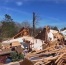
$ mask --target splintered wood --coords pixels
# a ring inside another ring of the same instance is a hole
[[[51,43],[50,46],[49,46],[43,50],[32,52],[29,53],[24,57],[27,58],[33,62],[34,64],[35,65],[66,65],[66,45],[59,45],[58,42],[55,41]],[[54,43],[54,44],[53,45],[53,43]]]

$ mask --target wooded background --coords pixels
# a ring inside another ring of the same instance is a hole
[[[20,23],[18,23],[12,19],[12,18],[9,14],[5,14],[4,17],[4,19],[0,21],[0,40],[4,39],[5,38],[11,38],[12,37],[16,34],[17,34],[19,30],[23,27],[29,28],[30,32],[30,35],[33,35],[33,25],[32,27],[33,23],[32,25],[29,21],[23,21]],[[37,29],[36,25],[35,23],[35,30],[34,35],[38,34],[39,31],[42,31],[43,27],[39,27],[39,25]],[[57,26],[50,26],[52,29],[57,30],[58,30]],[[60,30],[65,30],[66,28],[66,27],[65,27]]]

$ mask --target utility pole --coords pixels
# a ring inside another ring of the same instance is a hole
[[[35,21],[36,19],[35,12],[33,12],[33,36],[35,36]]]

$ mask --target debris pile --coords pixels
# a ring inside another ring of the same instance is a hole
[[[32,52],[31,52],[26,55],[26,59],[27,58],[33,62],[34,64],[35,65],[61,65],[66,64],[66,46],[57,45],[59,46],[55,45],[51,45],[53,46],[48,47],[45,49],[40,51]],[[61,63],[60,64],[60,62],[61,62]]]
[[[9,41],[7,45],[3,44],[6,46],[2,46],[2,48],[0,50],[1,54],[0,52],[0,58],[3,58],[1,59],[0,60],[2,61],[4,56],[6,57],[3,59],[7,59],[3,62],[0,62],[0,63],[5,63],[3,65],[66,65],[66,44],[65,46],[66,43],[63,35],[57,31],[53,31],[53,33],[51,32],[49,27],[45,27],[41,32],[36,35],[38,36],[32,37],[28,35],[29,30],[23,28],[18,34],[13,37],[16,39],[11,39],[10,43]],[[7,64],[5,64],[6,60],[8,61]],[[18,40],[20,36],[20,43]],[[15,41],[12,40],[17,40]],[[5,50],[7,51],[4,51]],[[0,64],[1,65],[3,64]]]

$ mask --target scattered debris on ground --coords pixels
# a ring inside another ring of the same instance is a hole
[[[48,34],[51,34],[52,36],[49,35],[49,37],[52,37],[48,39],[50,40],[48,40],[47,33],[48,30],[49,32],[49,29],[48,28],[44,28],[42,32],[41,30],[41,32],[36,35],[38,36],[32,37],[28,35],[29,30],[25,29],[21,29],[24,31],[20,31],[17,35],[14,36],[15,39],[12,38],[10,42],[6,43],[4,43],[4,42],[0,44],[0,65],[66,65],[66,44],[65,46],[66,43],[63,35],[57,31],[53,32],[53,35],[51,33],[48,33]],[[20,43],[17,39],[19,39],[20,38]],[[17,40],[18,41],[11,41],[13,40]],[[18,37],[21,35],[22,35],[22,37]],[[54,40],[53,38],[54,35]]]

